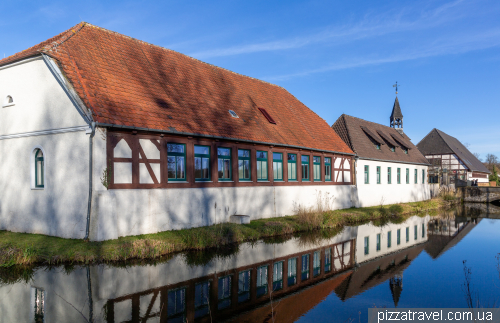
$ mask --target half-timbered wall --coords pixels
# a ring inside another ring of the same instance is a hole
[[[442,155],[427,155],[425,156],[429,161],[432,165],[430,168],[430,174],[437,178],[439,175],[442,184],[453,184],[456,178],[463,180],[478,180],[478,182],[488,183],[488,177],[486,173],[472,172],[463,162],[460,158],[454,154],[444,154]]]
[[[353,180],[352,171],[352,156],[313,151],[244,143],[228,142],[208,139],[177,136],[165,136],[124,132],[108,132],[107,148],[108,166],[112,173],[110,189],[130,189],[216,187],[260,186],[332,185],[351,185]],[[168,177],[168,158],[167,145],[171,143],[181,144],[185,145],[185,167],[186,175],[183,181],[171,181]],[[206,181],[195,180],[194,145],[210,146],[210,180]],[[217,148],[231,148],[231,181],[219,181],[218,177]],[[238,149],[250,150],[250,158],[251,176],[250,180],[239,180],[238,167]],[[257,178],[257,151],[267,151],[267,180],[261,182]],[[282,153],[283,179],[278,181],[273,179],[273,153]],[[288,154],[297,154],[297,175],[295,180],[288,180]],[[301,156],[309,156],[309,180],[303,180],[301,169]],[[320,157],[321,163],[320,167],[321,175],[320,180],[314,180],[314,166],[313,157]],[[331,179],[325,178],[325,158],[331,158]]]
[[[94,143],[94,189],[92,207],[90,239],[101,241],[125,236],[155,233],[163,231],[205,226],[230,221],[233,215],[242,215],[249,216],[251,220],[291,215],[295,214],[299,207],[312,207],[318,204],[319,199],[329,204],[332,209],[350,208],[353,204],[352,165],[351,156],[340,155],[313,151],[210,139],[191,138],[186,136],[174,136],[112,131],[108,131],[104,128],[98,128]],[[169,167],[167,146],[172,143],[185,144],[185,179],[173,181],[169,180],[168,171]],[[194,145],[202,145],[210,147],[210,179],[206,181],[199,181],[194,178]],[[216,153],[218,147],[231,148],[231,179],[221,181],[218,177],[218,157]],[[238,170],[238,149],[250,150],[251,178],[246,181],[239,181]],[[266,151],[268,155],[268,180],[258,181],[256,177],[256,151]],[[283,181],[273,181],[273,152],[283,154]],[[287,157],[289,153],[297,154],[297,181],[289,181]],[[302,180],[300,158],[305,155],[309,156],[309,181]],[[332,181],[325,180],[324,158],[331,158]],[[314,181],[314,157],[320,157],[321,179]],[[107,170],[110,181],[108,189],[102,184]]]

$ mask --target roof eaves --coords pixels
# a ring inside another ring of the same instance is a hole
[[[134,126],[119,125],[104,123],[96,122],[96,126],[108,128],[114,128],[144,131],[172,134],[188,136],[194,136],[206,138],[219,139],[234,141],[243,142],[253,143],[276,146],[293,148],[300,149],[317,151],[333,153],[346,155],[355,156],[355,154],[351,153],[335,151],[314,148],[308,147],[291,145],[276,143],[256,141],[249,140],[238,138],[227,137],[221,136],[208,135],[196,133],[191,133],[169,130],[136,127]]]

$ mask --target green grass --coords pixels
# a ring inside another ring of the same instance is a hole
[[[101,242],[85,242],[81,240],[60,238],[36,234],[15,233],[7,231],[0,231],[0,270],[16,265],[45,264],[43,265],[104,263],[108,263],[134,259],[154,259],[179,251],[216,248],[246,241],[251,241],[295,233],[326,229],[339,229],[347,225],[354,225],[373,220],[401,220],[404,216],[420,212],[435,210],[445,206],[450,203],[440,199],[433,199],[426,201],[385,206],[377,206],[362,208],[355,208],[322,212],[306,211],[294,216],[255,220],[247,225],[240,225],[227,223],[204,227],[127,237]]]

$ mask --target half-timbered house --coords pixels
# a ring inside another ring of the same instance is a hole
[[[318,196],[329,196],[335,208],[351,207],[352,162],[354,154],[325,121],[281,87],[208,64],[179,53],[85,23],[81,23],[49,40],[0,61],[0,97],[3,101],[0,111],[0,229],[39,233],[69,238],[112,239],[117,237],[208,225],[246,217],[252,219],[290,215],[300,205],[308,207],[316,203]]]
[[[332,127],[356,154],[355,164],[357,200],[354,204],[359,207],[409,202],[425,200],[430,199],[430,193],[427,176],[428,163],[426,159],[403,132],[401,128],[388,127],[344,114],[337,119]],[[402,115],[399,109],[399,103],[396,98],[397,105],[402,125]],[[393,110],[391,122],[394,114]]]
[[[488,176],[490,172],[478,158],[473,154],[457,139],[449,135],[438,129],[434,128],[417,144],[417,148],[424,154],[431,164],[430,173],[430,182],[445,185],[455,185],[457,180],[468,181],[477,180],[479,185],[489,185]]]

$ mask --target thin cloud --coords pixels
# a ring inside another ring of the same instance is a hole
[[[261,52],[295,49],[314,44],[327,42],[330,44],[350,42],[362,39],[380,36],[392,33],[431,28],[462,17],[459,13],[453,10],[465,0],[458,0],[430,10],[425,10],[421,12],[417,19],[411,19],[407,16],[412,15],[414,8],[404,8],[396,12],[394,10],[372,17],[368,16],[362,21],[353,25],[346,25],[338,27],[329,27],[325,30],[317,33],[299,37],[290,38],[282,40],[235,46],[225,48],[202,51],[189,54],[190,56],[202,59],[254,53]]]
[[[373,58],[358,58],[347,61],[330,64],[329,65],[296,73],[266,77],[261,78],[267,81],[285,80],[296,77],[306,76],[311,74],[322,73],[330,71],[341,70],[376,65],[399,62],[431,57],[455,54],[460,54],[473,51],[496,47],[500,47],[500,29],[494,29],[482,34],[473,34],[466,36],[461,35],[452,39],[439,39],[427,44],[416,46],[419,49],[385,57]]]

